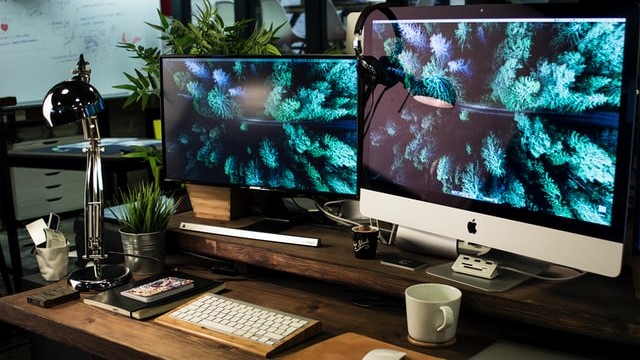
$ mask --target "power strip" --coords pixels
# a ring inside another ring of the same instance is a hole
[[[454,263],[452,264],[451,269],[455,272],[474,276],[487,279],[492,279],[499,275],[499,262],[488,260],[467,255],[459,255]]]

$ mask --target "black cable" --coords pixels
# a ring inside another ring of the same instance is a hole
[[[363,141],[365,137],[369,130],[372,118],[376,111],[379,104],[385,93],[391,87],[384,87],[381,93],[376,99],[376,101],[369,112],[366,116],[364,120],[362,136]]]

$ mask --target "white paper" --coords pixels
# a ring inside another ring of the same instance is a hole
[[[37,246],[46,241],[46,238],[44,230],[47,226],[47,225],[43,218],[39,219],[27,224],[26,228],[35,245]]]

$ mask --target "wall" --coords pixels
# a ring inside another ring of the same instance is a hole
[[[159,23],[157,10],[160,6],[160,0],[0,0],[0,97],[16,95],[19,105],[40,103],[49,89],[57,83],[70,78],[80,55],[83,54],[92,71],[91,82],[105,98],[128,95],[112,86],[128,82],[122,72],[131,72],[142,63],[137,59],[131,59],[128,52],[115,46],[124,39],[146,46],[160,46],[159,33],[144,22]]]

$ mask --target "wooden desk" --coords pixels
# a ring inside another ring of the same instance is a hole
[[[521,326],[515,323],[479,316],[463,307],[458,328],[457,341],[453,346],[441,349],[430,349],[415,347],[407,341],[406,322],[402,299],[392,299],[386,305],[367,308],[354,305],[354,299],[376,299],[376,294],[357,289],[304,278],[283,276],[269,272],[246,278],[224,278],[228,283],[223,295],[317,319],[322,322],[323,332],[314,338],[276,356],[281,358],[319,341],[347,332],[356,332],[392,344],[441,358],[454,359],[466,359],[488,346],[497,338],[508,338],[556,349],[596,359],[607,359],[621,357],[628,348],[613,346],[598,341],[592,342],[573,341],[549,331],[543,331]],[[151,320],[141,321],[132,319],[84,304],[79,300],[46,309],[27,304],[26,297],[40,288],[0,298],[0,320],[14,324],[29,331],[105,359],[117,358],[210,359],[260,359],[255,355],[157,324]],[[182,269],[200,276],[213,276],[204,271]],[[54,287],[60,284],[52,284],[47,287]]]
[[[157,324],[151,320],[139,321],[86,305],[79,300],[46,309],[27,304],[26,297],[40,288],[5,297],[0,299],[0,319],[17,325],[32,332],[75,347],[102,358],[117,358],[214,359],[259,359],[260,357]],[[353,305],[350,300],[364,295],[360,292],[318,282],[297,279],[269,278],[248,280],[227,278],[227,288],[223,295],[294,313],[321,320],[324,332],[313,339],[275,357],[281,357],[310,344],[348,331],[354,331],[405,347],[411,347],[406,340],[404,313],[399,307],[369,309]],[[458,347],[428,352],[451,358],[464,358],[459,352],[476,352],[490,344],[470,337],[470,341],[463,343]],[[201,276],[211,276],[201,271],[190,271]]]
[[[453,283],[463,291],[463,310],[529,325],[588,337],[588,341],[597,339],[639,347],[640,343],[640,301],[635,296],[632,276],[629,268],[625,268],[620,276],[614,279],[588,274],[580,278],[565,282],[557,283],[534,280],[503,293],[490,293]],[[322,246],[318,248],[280,244],[175,230],[172,237],[178,248],[194,253],[218,257],[295,274],[310,278],[364,289],[402,298],[405,287],[420,282],[448,282],[419,271],[413,272],[382,265],[376,260],[356,259],[353,255],[349,232],[306,225],[293,228],[284,233],[306,236],[317,236],[321,238]],[[172,228],[177,229],[181,221],[209,224],[221,224],[214,221],[195,218],[191,212],[178,214],[171,223]],[[378,254],[395,253],[400,252],[397,248],[389,246],[378,246]],[[449,260],[413,255],[426,261],[432,266]],[[245,219],[228,224],[241,225]]]
[[[186,251],[240,261],[250,265],[250,278],[227,278],[227,296],[317,319],[323,323],[323,334],[277,357],[283,357],[302,347],[344,332],[355,332],[383,341],[438,357],[450,359],[466,359],[499,339],[518,341],[596,359],[624,358],[626,354],[640,352],[640,302],[634,297],[630,274],[626,271],[620,278],[612,279],[590,276],[559,284],[534,281],[504,293],[492,294],[457,285],[464,292],[456,344],[446,349],[425,349],[416,347],[408,343],[402,293],[407,285],[420,282],[441,281],[422,272],[412,272],[382,265],[376,260],[361,260],[353,257],[349,232],[301,225],[287,232],[292,234],[320,236],[323,246],[315,248],[217,236],[176,230],[180,221],[215,222],[195,219],[191,213],[182,213],[173,218],[171,242]],[[76,301],[48,309],[43,309],[27,304],[26,297],[37,289],[0,298],[0,319],[30,331],[104,358],[142,358],[197,359],[201,358],[256,359],[253,355],[147,321],[132,320]],[[167,262],[172,266],[203,276],[212,276],[205,272]],[[381,246],[378,253],[398,252],[394,247]],[[421,257],[434,265],[444,260]],[[368,309],[353,303],[369,304]],[[194,264],[192,259],[182,264]]]

